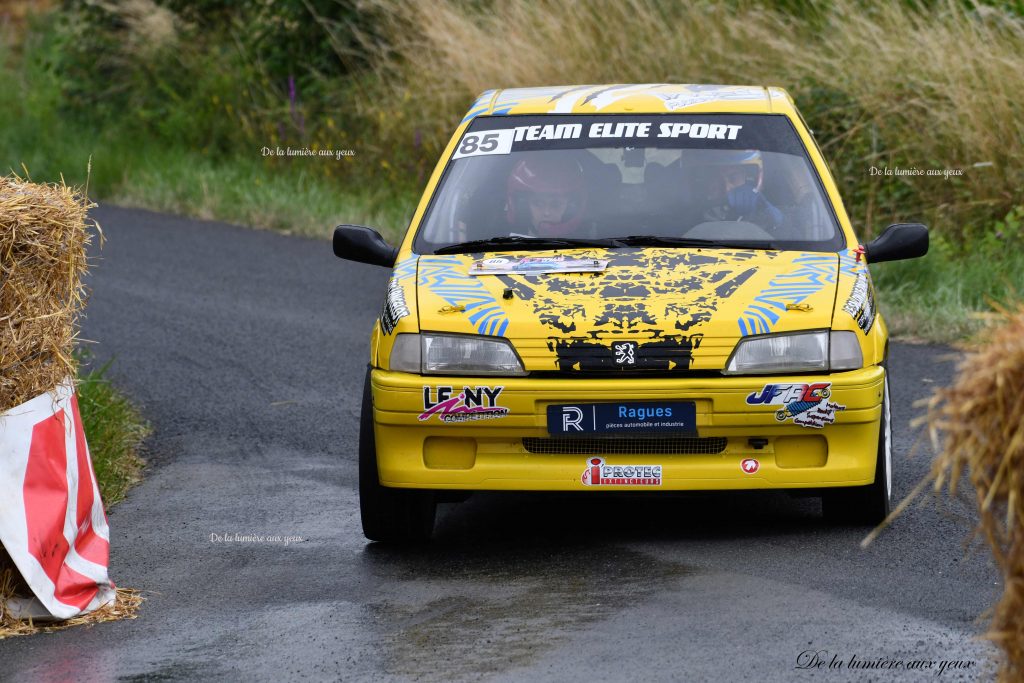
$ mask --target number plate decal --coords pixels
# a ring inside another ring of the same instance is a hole
[[[616,432],[620,433],[667,432],[697,434],[695,404],[691,402],[614,402],[610,403],[551,405],[547,407],[548,432],[553,435],[568,436],[579,434]]]
[[[474,133],[468,133],[464,135],[451,159],[482,155],[505,154],[510,154],[515,132],[512,128],[504,130],[486,131]]]

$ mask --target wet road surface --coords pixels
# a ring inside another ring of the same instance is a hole
[[[355,444],[369,331],[381,305],[387,271],[334,259],[329,243],[113,207],[95,211],[108,239],[89,281],[94,291],[81,336],[95,341],[96,363],[114,357],[110,377],[140,405],[153,425],[145,480],[111,514],[113,578],[148,595],[137,620],[0,642],[0,678],[8,680],[192,680],[196,679],[459,680],[977,680],[987,652],[976,619],[1002,590],[986,548],[966,543],[973,521],[964,505],[914,507],[867,550],[859,548],[864,530],[830,528],[821,521],[819,500],[776,493],[722,493],[664,497],[482,494],[460,505],[441,505],[435,543],[423,549],[398,549],[366,544],[359,527]],[[931,457],[926,447],[911,457],[913,402],[951,379],[949,348],[892,345],[895,493],[901,499],[925,473]],[[850,670],[850,660],[903,662],[900,668]],[[971,661],[971,668],[937,674],[943,660]],[[807,652],[821,652],[821,668],[798,669],[814,660]]]

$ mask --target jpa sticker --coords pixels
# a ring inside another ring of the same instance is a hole
[[[790,419],[796,424],[805,427],[822,428],[827,424],[835,423],[835,412],[845,410],[845,406],[827,400],[831,395],[831,383],[813,383],[811,384],[767,384],[758,392],[751,393],[746,399],[747,405],[758,405],[781,406],[776,412],[775,417],[780,423]]]

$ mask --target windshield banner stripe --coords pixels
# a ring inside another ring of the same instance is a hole
[[[483,154],[505,154],[521,151],[610,147],[641,147],[715,149],[758,149],[762,151],[802,155],[804,151],[787,118],[782,115],[717,114],[579,115],[565,116],[478,116],[464,135],[452,158]]]

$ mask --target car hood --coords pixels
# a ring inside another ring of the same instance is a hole
[[[502,273],[481,274],[476,262],[501,257],[514,262],[523,257],[553,256],[551,252],[507,252],[478,254],[408,256],[396,266],[396,277],[415,277],[419,326],[422,331],[491,335],[510,339],[528,371],[589,372],[654,371],[677,372],[723,369],[737,341],[743,336],[831,327],[840,257],[835,253],[749,250],[638,248],[572,250],[559,253],[565,258],[608,261],[602,272]]]

